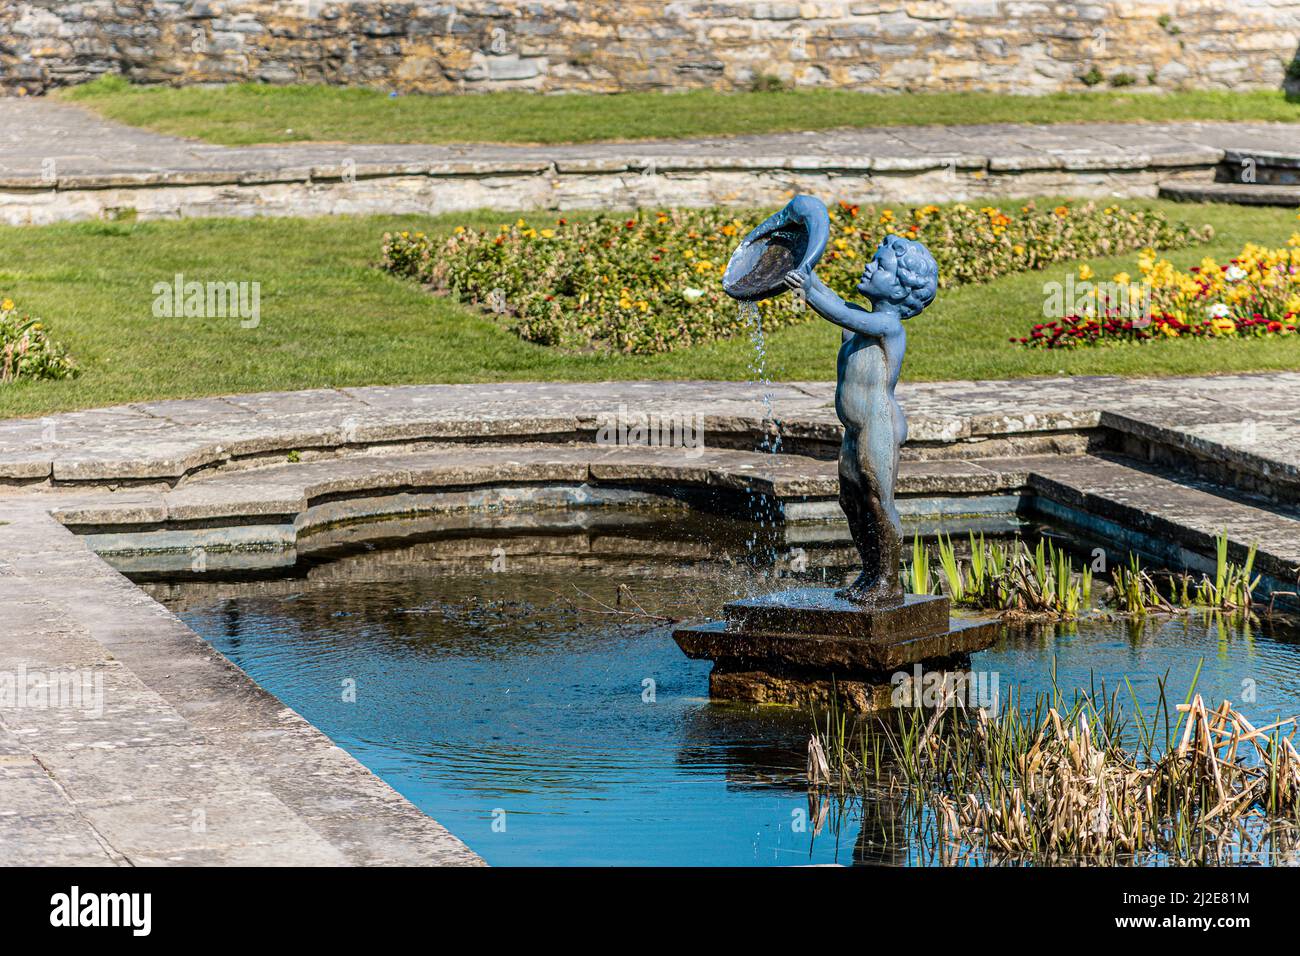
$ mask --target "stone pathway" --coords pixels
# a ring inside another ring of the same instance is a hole
[[[513,209],[773,202],[795,189],[857,200],[915,202],[1037,193],[1154,196],[1160,182],[1207,181],[1227,150],[1257,150],[1288,154],[1300,153],[1300,126],[1263,123],[1065,124],[875,128],[669,141],[545,145],[296,145],[231,148],[191,142],[107,121],[86,109],[51,99],[0,99],[0,221],[23,224],[135,213],[143,218],[212,215],[305,215],[344,212],[437,212],[482,208]]]
[[[216,569],[232,545],[259,546],[273,568],[294,560],[299,534],[363,515],[405,514],[408,522],[444,520],[469,530],[511,514],[511,505],[619,503],[648,495],[700,493],[714,502],[768,500],[791,520],[834,516],[838,434],[831,382],[772,384],[770,417],[757,385],[721,381],[375,387],[166,401],[0,422],[0,675],[34,675],[38,696],[64,673],[92,682],[86,706],[0,705],[0,835],[6,862],[89,864],[474,864],[475,854],[251,680],[99,556],[143,545],[184,555],[206,541]],[[910,516],[1030,513],[1055,517],[1177,564],[1208,560],[1216,533],[1227,530],[1235,558],[1256,542],[1266,591],[1295,591],[1300,559],[1300,418],[1294,410],[1300,372],[1143,380],[1100,378],[904,384],[899,393],[912,427],[900,476],[900,510]],[[611,446],[599,442],[600,428],[643,415],[704,426],[704,448]],[[596,551],[604,540],[575,519],[572,548]],[[815,540],[815,525],[789,525],[791,541]],[[754,450],[779,433],[782,454]],[[356,541],[356,525],[324,546]]]
[[[0,508],[0,679],[14,682],[0,704],[0,864],[13,865],[478,865],[478,857],[228,661],[51,519],[38,500],[10,501]]]

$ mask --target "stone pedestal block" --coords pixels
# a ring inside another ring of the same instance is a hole
[[[900,605],[885,608],[860,606],[837,597],[833,588],[803,588],[735,602],[726,606],[723,620],[678,628],[673,637],[689,658],[714,660],[709,692],[716,699],[789,704],[826,704],[833,698],[842,705],[861,712],[889,708],[893,674],[920,664],[925,671],[963,669],[970,653],[987,648],[996,638],[998,627],[996,620],[950,620],[948,598],[931,595],[908,595]]]

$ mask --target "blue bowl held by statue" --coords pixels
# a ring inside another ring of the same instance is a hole
[[[825,205],[817,198],[807,195],[799,195],[747,235],[732,255],[723,278],[723,289],[731,297],[740,301],[753,302],[772,297],[787,290],[782,278],[789,272],[797,270],[810,272],[822,256],[829,238],[829,216]]]

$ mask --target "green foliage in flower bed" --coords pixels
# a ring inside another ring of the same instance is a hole
[[[50,339],[41,322],[18,313],[12,300],[6,298],[0,301],[0,386],[21,379],[61,379],[75,376],[78,372],[76,365],[61,345]]]
[[[582,222],[531,223],[521,219],[489,231],[459,227],[447,238],[419,232],[388,233],[383,236],[382,268],[502,315],[514,332],[525,340],[569,350],[649,354],[665,352],[735,335],[747,325],[736,306],[721,290],[721,276],[737,242],[769,213],[711,208],[604,215]],[[1210,239],[1214,229],[1173,222],[1153,209],[1091,203],[1040,207],[1033,203],[976,209],[962,204],[899,210],[840,203],[831,208],[832,235],[818,274],[841,295],[852,298],[861,269],[887,232],[925,241],[939,265],[941,286],[953,287],[1087,256],[1104,256],[1144,248],[1178,248]],[[809,321],[813,313],[799,309],[789,296],[760,303],[765,330]]]

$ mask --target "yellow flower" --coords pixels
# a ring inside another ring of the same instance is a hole
[[[14,302],[10,299],[6,298],[0,304],[0,311],[4,311],[7,312],[13,310],[15,306]]]
[[[555,234],[554,230],[550,229],[542,229],[540,235],[544,238],[553,238]]]
[[[1117,284],[1123,286],[1129,285],[1131,280],[1129,274],[1125,272],[1119,272],[1112,277],[1112,281]]]
[[[1083,281],[1089,280],[1093,277],[1094,273],[1091,267],[1086,263],[1080,265],[1078,272],[1079,279]]]

